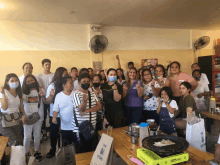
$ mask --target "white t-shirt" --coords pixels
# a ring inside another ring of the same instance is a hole
[[[117,81],[120,85],[124,84],[122,83],[126,81],[124,80],[123,79],[121,83],[119,79],[117,79]]]
[[[75,110],[77,121],[78,119],[78,124],[81,125],[79,124],[86,120],[90,120],[90,113],[86,113],[85,115],[81,116],[79,113],[78,105],[79,106],[81,104],[84,93],[80,92],[81,91],[76,91],[75,93],[74,91],[73,98],[73,102]],[[97,104],[98,98],[97,100],[96,94],[92,91],[90,91],[91,97],[91,107],[95,107]],[[95,129],[96,125],[97,112],[91,112],[91,123]],[[79,132],[78,127],[76,125],[74,115],[72,121],[72,126],[73,132]],[[87,101],[87,105],[86,109],[89,109],[89,100]]]
[[[173,108],[175,108],[175,110],[178,110],[178,106],[175,100],[172,100],[169,104],[169,102],[168,100],[169,105]],[[162,103],[162,106],[160,107],[166,107],[166,105],[163,101]],[[172,114],[169,112],[170,117],[173,118],[174,116],[174,114]]]
[[[21,86],[22,87],[25,76],[23,75],[19,77],[19,79]]]
[[[29,92],[31,93],[28,95],[23,94],[23,103],[25,112],[27,116],[28,116],[35,112],[38,112],[41,118],[40,120],[43,121],[44,119],[43,103],[42,97],[40,103],[40,107],[38,108],[39,99],[39,95],[37,91],[38,90],[33,90]]]
[[[53,77],[54,77],[54,73],[47,74],[41,73],[40,74],[36,76],[37,80],[39,84],[39,86],[40,86],[46,91],[48,87],[51,82]]]
[[[192,92],[196,101],[197,100],[203,101],[204,100],[204,96],[203,96],[200,98],[199,99],[197,95],[201,93],[208,92],[209,92],[209,88],[207,82],[206,82],[202,80],[201,79],[198,83],[198,85],[196,89]]]
[[[157,108],[159,104],[157,101],[158,99],[154,94],[152,97],[146,100],[144,100],[144,108],[142,109],[147,110],[152,110],[152,111],[157,109]],[[143,96],[151,94],[153,94],[153,91],[151,86],[152,80],[149,84],[145,85],[144,86],[144,91]],[[155,88],[159,88],[160,87],[158,83],[155,81],[155,85],[154,86]]]
[[[78,80],[77,78],[74,82],[74,86],[73,91],[74,91],[78,90],[80,86],[78,84]]]
[[[61,92],[56,95],[54,105],[53,111],[58,112],[60,113],[61,125],[61,130],[72,130],[72,126],[73,112],[73,91],[69,96],[65,94],[62,92]]]
[[[55,88],[54,83],[52,83],[48,86],[46,94],[46,98],[47,98],[51,95],[50,94],[51,89],[53,89],[55,93]],[[52,103],[54,102],[50,103],[50,116],[53,117],[53,111],[54,103]],[[60,117],[60,115],[59,113],[57,117]]]
[[[127,70],[123,70],[123,71],[125,78],[126,82],[128,79],[128,71]]]
[[[206,82],[208,84],[210,84],[206,74],[205,73],[201,73],[201,77],[200,80],[202,80]]]
[[[15,97],[7,90],[5,88],[5,95],[8,102],[8,109],[6,111],[2,109],[1,110],[2,113],[5,114],[11,114],[17,112],[19,112],[20,103],[20,99],[18,95]]]

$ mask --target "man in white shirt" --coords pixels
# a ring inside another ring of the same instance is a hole
[[[128,63],[128,69],[133,68],[134,67],[134,63],[131,61],[129,62]],[[128,79],[128,71],[126,70],[123,71],[125,78],[126,82]],[[118,68],[121,68],[120,60],[118,55],[116,55],[116,59],[118,60]]]
[[[54,76],[54,73],[51,73],[50,68],[51,70],[51,61],[49,59],[45,59],[43,60],[42,61],[42,66],[44,70],[43,73],[41,73],[38,75],[36,77],[38,81],[39,85],[40,86],[45,90],[43,91],[47,91],[47,89],[52,80]],[[49,104],[44,104],[44,119],[42,127],[43,136],[43,140],[46,140],[47,139],[46,128],[46,124],[47,112],[47,110],[49,114],[49,112],[50,108],[49,110]]]
[[[72,71],[68,74],[72,77],[74,86],[73,88],[73,91],[75,91],[79,89],[78,80],[78,71],[76,67],[72,67],[71,70]]]
[[[19,79],[21,86],[22,88],[24,77],[27,75],[32,75],[33,70],[33,66],[30,62],[26,62],[22,67],[24,75],[20,76]]]
[[[201,73],[201,78],[200,79],[204,81],[208,84],[210,84],[206,74],[205,73]],[[195,70],[200,70],[200,67],[198,63],[193,63],[191,66],[192,71]]]

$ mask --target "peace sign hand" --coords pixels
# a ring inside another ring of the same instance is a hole
[[[113,90],[117,90],[117,85],[115,83],[112,87]]]
[[[127,91],[128,89],[125,83],[123,86],[123,90]]]
[[[136,87],[139,88],[141,87],[140,82],[139,80],[137,85],[136,83]]]

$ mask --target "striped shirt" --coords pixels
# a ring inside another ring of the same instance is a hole
[[[73,97],[73,102],[75,110],[77,121],[78,119],[78,124],[80,125],[83,121],[90,120],[90,113],[87,113],[82,116],[79,113],[79,109],[78,107],[81,103],[82,102],[84,93],[81,92],[77,90],[77,91],[74,92]],[[97,98],[94,92],[92,91],[90,91],[91,99],[91,108],[96,106],[97,104],[98,99]],[[97,112],[91,112],[91,122],[94,128],[95,128],[96,124],[96,122]],[[72,124],[73,128],[73,132],[79,132],[79,130],[77,126],[76,125],[74,115],[73,117]],[[89,100],[87,101],[87,105],[86,109],[89,109]]]

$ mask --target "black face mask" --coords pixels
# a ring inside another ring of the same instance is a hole
[[[81,84],[81,88],[85,90],[87,90],[90,86],[90,84],[88,83],[83,83],[85,84]]]
[[[31,89],[35,87],[35,83],[31,83],[29,84],[26,85]]]
[[[100,85],[100,83],[93,83],[94,88],[95,87],[99,87]]]

